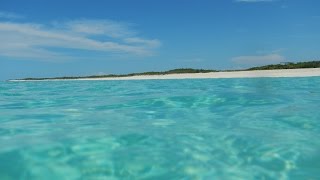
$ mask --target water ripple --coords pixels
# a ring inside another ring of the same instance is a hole
[[[320,179],[320,156],[318,152],[320,148],[320,126],[319,122],[320,116],[319,106],[320,102],[320,78],[271,78],[237,79],[171,80],[127,81],[95,81],[27,82],[0,82],[0,163],[0,175],[0,179],[66,179],[108,179],[310,179]]]

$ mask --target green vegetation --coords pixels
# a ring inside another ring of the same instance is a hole
[[[250,68],[246,70],[265,70],[282,69],[292,69],[309,68],[320,68],[320,61],[308,61],[310,62],[306,62],[290,63],[292,62],[281,64],[276,64],[263,66]]]
[[[149,75],[161,75],[174,74],[193,73],[202,73],[216,72],[218,71],[214,70],[196,69],[188,68],[181,68],[179,69],[175,69],[167,71],[159,72],[151,72],[135,73],[118,75],[114,74],[102,75],[84,76],[80,76],[64,77],[43,78],[25,78],[20,80],[52,80],[56,79],[60,80],[67,79],[71,79],[90,78],[105,78],[124,77],[136,76]]]
[[[167,71],[159,72],[145,72],[141,73],[121,74],[120,75],[114,74],[103,75],[83,76],[62,77],[46,78],[30,78],[20,79],[23,80],[52,80],[56,79],[61,80],[66,79],[70,79],[91,78],[104,78],[125,77],[135,76],[150,75],[163,75],[172,74],[193,73],[201,73],[218,72],[220,71],[215,70],[197,69],[187,68],[182,68],[178,69],[175,69]],[[320,61],[310,61],[308,62],[304,62],[292,63],[290,62],[286,63],[269,65],[256,67],[253,67],[245,70],[263,70],[284,69],[289,69],[310,68],[320,68]],[[240,70],[226,70],[223,72],[236,71],[242,71]]]

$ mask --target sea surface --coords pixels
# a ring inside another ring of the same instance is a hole
[[[17,179],[25,180],[34,179],[44,180],[57,179],[165,179],[221,179],[225,180],[242,179],[282,179],[313,180],[320,179],[320,77],[309,78],[274,78],[169,80],[105,81],[62,81],[40,82],[0,82],[0,180]]]

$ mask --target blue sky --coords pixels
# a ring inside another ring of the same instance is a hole
[[[0,0],[0,80],[28,77],[43,77],[85,75],[150,71],[158,71],[184,67],[214,69],[232,69],[288,61],[314,60],[319,59],[320,51],[320,1],[316,0],[175,0],[108,0],[104,1],[96,0],[87,1],[81,0],[57,0],[53,1],[35,0],[22,1],[14,0]]]

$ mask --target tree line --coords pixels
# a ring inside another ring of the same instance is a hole
[[[43,78],[29,78],[19,79],[22,80],[48,80],[59,79],[57,80],[70,79],[91,78],[104,78],[125,77],[135,76],[150,75],[162,75],[173,74],[194,73],[203,73],[216,72],[237,71],[243,71],[241,70],[226,70],[222,71],[216,70],[201,69],[183,68],[177,68],[179,69],[175,69],[166,71],[158,71],[160,72],[155,71],[138,73],[122,74],[109,74],[103,75],[81,76],[67,76],[63,77]],[[247,69],[243,69],[246,70],[264,70],[285,69],[290,69],[311,68],[320,68],[320,61],[309,61],[307,62],[299,62],[295,63],[291,62],[278,64],[267,65],[263,66],[254,67]]]

